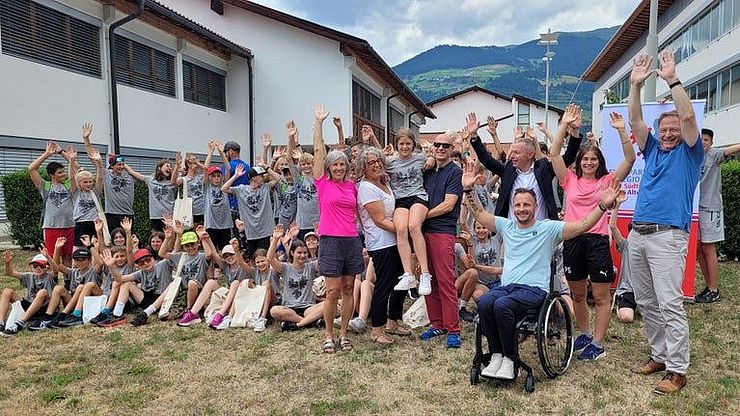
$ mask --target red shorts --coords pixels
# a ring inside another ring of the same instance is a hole
[[[49,252],[49,255],[53,255],[55,244],[58,237],[66,237],[66,242],[62,249],[61,253],[63,257],[71,257],[73,252],[74,240],[74,227],[69,228],[43,228],[43,234],[44,244]]]

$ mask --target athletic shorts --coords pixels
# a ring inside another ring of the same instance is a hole
[[[302,317],[305,317],[305,311],[310,307],[287,307],[292,310],[297,314]]]
[[[204,223],[204,214],[194,214],[193,217],[194,228],[197,225],[203,225]]]
[[[563,248],[563,257],[565,276],[568,281],[580,281],[590,277],[592,283],[612,283],[615,278],[611,256],[608,236],[599,234],[592,234],[588,233],[565,241]]]
[[[428,202],[416,196],[408,196],[410,197],[399,198],[395,200],[395,209],[402,208],[409,209],[415,204],[420,204],[428,208]]]
[[[24,311],[28,310],[32,303],[25,299],[21,299],[21,305]],[[45,307],[41,307],[31,318],[31,319],[43,316],[45,313],[46,309]],[[51,294],[49,294],[50,298]],[[45,303],[44,306],[46,305]]]
[[[246,249],[246,255],[251,259],[255,251],[259,249],[263,249],[268,250],[270,245],[270,237],[266,237],[252,240],[247,240]]]
[[[97,236],[96,235],[95,225],[93,221],[84,221],[82,222],[76,222],[74,229],[74,244],[79,247],[83,245],[81,239],[82,234],[91,237]]]
[[[627,308],[634,310],[636,310],[637,306],[634,296],[634,292],[625,292],[617,296],[616,301],[618,309]]]
[[[121,227],[121,223],[124,218],[129,218],[133,225],[134,218],[133,214],[129,215],[125,214],[121,214],[105,213],[106,221],[108,225],[109,232],[113,232],[113,229]]]
[[[320,239],[318,260],[319,268],[319,273],[327,278],[346,276],[354,276],[361,273],[365,268],[362,252],[362,244],[359,237],[343,237],[321,236]]]
[[[141,302],[140,301],[138,305],[143,309],[144,309],[151,305],[157,300],[160,295],[157,294],[153,292],[149,292],[145,291],[143,293],[144,295]]]
[[[75,229],[73,228],[43,228],[43,236],[44,244],[49,253],[53,253],[57,238],[62,237],[66,237],[66,242],[62,249],[62,257],[72,257],[75,234]]]
[[[208,228],[206,230],[211,240],[219,251],[225,246],[230,244],[231,234],[231,229],[218,229]]]
[[[724,228],[723,211],[707,211],[699,209],[699,238],[702,243],[714,243],[724,241]]]
[[[165,226],[165,225],[162,219],[150,219],[150,226],[151,230],[162,231],[163,233]]]

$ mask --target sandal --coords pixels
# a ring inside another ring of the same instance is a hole
[[[371,338],[371,341],[381,346],[386,347],[384,346],[389,346],[395,343],[395,341],[382,333],[381,333],[376,336],[371,335],[370,340]]]
[[[347,337],[341,337],[340,340],[340,350],[344,352],[352,351],[353,347],[351,340]]]
[[[326,354],[331,354],[335,353],[335,341],[332,339],[326,339],[323,344],[322,347],[322,352]]]
[[[410,336],[412,333],[411,329],[405,326],[399,325],[396,326],[392,328],[385,328],[384,331],[387,334],[397,335],[400,336]]]

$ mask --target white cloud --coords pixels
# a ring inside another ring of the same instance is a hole
[[[362,38],[366,39],[389,64],[395,65],[439,44],[452,44],[478,46],[515,44],[538,38],[538,34],[550,28],[554,31],[583,31],[622,24],[640,1],[636,0],[615,0],[596,4],[590,0],[573,0],[569,1],[543,0],[534,2],[499,0],[376,0],[367,1],[351,0],[312,0],[308,2],[300,0],[255,0],[262,4]]]

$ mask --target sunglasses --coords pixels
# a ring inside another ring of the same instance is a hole
[[[31,265],[33,269],[45,269],[46,267],[46,265],[43,265],[38,263],[34,263]]]
[[[145,257],[136,261],[135,264],[138,265],[143,265],[153,261],[153,257],[149,256],[148,256],[146,257]]]
[[[442,143],[436,142],[432,144],[434,145],[433,146],[437,148],[450,149],[452,146],[452,144],[448,143]]]

